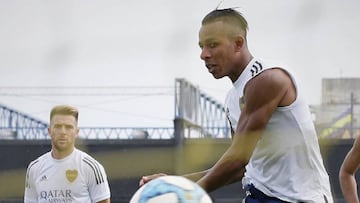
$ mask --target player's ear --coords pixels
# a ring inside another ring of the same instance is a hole
[[[235,41],[236,50],[238,50],[238,51],[242,49],[243,47],[244,45],[245,47],[245,40],[243,36],[239,35],[237,35],[236,37],[235,35],[234,43]]]
[[[50,137],[51,139],[52,136],[51,131],[51,127],[47,127],[49,128],[46,130],[48,130],[48,134]]]

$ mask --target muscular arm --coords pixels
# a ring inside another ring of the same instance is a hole
[[[106,199],[98,202],[96,203],[110,203],[110,199]]]
[[[203,170],[205,171],[196,172],[182,175],[182,176],[195,182],[197,181],[205,175],[206,175],[209,170]],[[158,173],[156,174],[149,175],[147,176],[143,176],[140,181],[139,184],[139,186],[142,186],[148,182],[156,178],[167,175],[167,174],[162,173]]]
[[[280,69],[271,69],[265,71],[248,82],[244,93],[245,105],[240,116],[236,133],[229,148],[217,162],[198,182],[208,193],[222,186],[233,182],[242,178],[245,170],[245,167],[249,160],[261,135],[274,111],[279,106],[285,106],[290,104],[295,100],[296,96],[295,89],[288,75]]]
[[[200,179],[207,174],[210,169],[202,171],[199,172],[191,173],[183,175],[182,176],[191,180],[195,182],[196,182]]]
[[[355,174],[358,169],[360,165],[360,138],[358,137],[355,141],[352,147],[346,156],[341,166],[339,174],[339,179],[341,188],[346,202],[351,203],[357,203],[360,201],[359,200],[357,192],[357,184],[355,178]]]

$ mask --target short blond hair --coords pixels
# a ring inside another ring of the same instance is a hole
[[[78,121],[78,113],[79,115],[78,109],[72,106],[68,105],[58,105],[54,107],[53,107],[50,113],[50,122],[54,116],[57,115],[70,115],[74,117],[77,123]]]

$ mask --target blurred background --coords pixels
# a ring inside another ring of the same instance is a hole
[[[119,196],[114,196],[113,202],[126,202],[136,188],[137,178],[146,173],[161,171],[172,173],[181,173],[210,166],[229,144],[229,130],[221,107],[226,94],[232,85],[227,77],[216,81],[208,72],[200,58],[200,49],[198,45],[198,33],[202,18],[220,3],[219,8],[233,7],[244,14],[249,23],[248,46],[253,55],[280,66],[287,67],[295,72],[311,110],[321,143],[326,165],[329,169],[337,201],[342,202],[337,180],[338,167],[359,131],[359,117],[360,73],[357,60],[360,50],[360,12],[360,1],[320,0],[287,1],[283,0],[264,1],[226,0],[222,2],[213,0],[183,1],[154,0],[150,1],[77,0],[49,1],[0,0],[0,124],[0,164],[0,200],[5,202],[18,201],[22,198],[24,176],[27,164],[41,154],[49,150],[49,142],[46,131],[50,109],[55,105],[66,103],[79,107],[80,113],[79,124],[81,131],[78,146],[99,159],[107,168],[112,186]],[[238,184],[212,195],[219,202],[237,201],[243,195]],[[166,161],[154,164],[144,153]],[[122,164],[114,164],[114,160],[122,160]],[[125,190],[126,185],[132,186]]]
[[[164,0],[144,1],[104,1],[94,0],[86,1],[78,0],[48,1],[0,0],[0,23],[2,30],[0,34],[0,68],[0,102],[26,112],[44,121],[48,120],[48,111],[56,103],[72,103],[80,108],[81,113],[80,126],[172,126],[174,103],[174,78],[185,78],[222,103],[231,83],[227,78],[216,80],[209,74],[199,56],[198,35],[201,20],[210,10],[215,9],[220,2],[212,0],[185,1],[168,1]],[[319,0],[288,1],[284,0],[264,1],[224,0],[219,7],[236,7],[247,18],[249,25],[248,44],[253,55],[293,69],[297,74],[309,104],[321,104],[322,78],[360,77],[360,72],[357,67],[360,39],[360,28],[359,1]]]

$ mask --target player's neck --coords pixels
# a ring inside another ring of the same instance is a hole
[[[52,150],[51,154],[54,159],[62,159],[68,156],[74,151],[74,147],[71,148],[67,150],[59,150],[55,148],[52,148]]]
[[[244,52],[243,54],[238,57],[241,57],[237,61],[239,62],[234,65],[234,71],[231,76],[230,74],[229,77],[232,83],[234,84],[237,80],[248,65],[250,62],[254,57],[247,51],[248,52]]]

